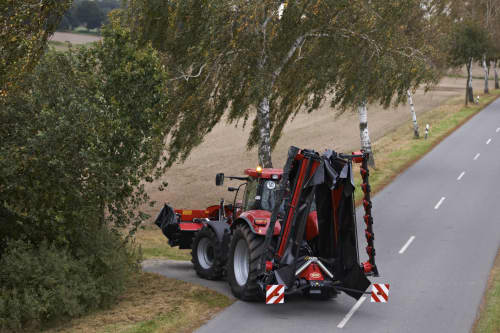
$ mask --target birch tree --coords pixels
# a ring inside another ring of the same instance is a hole
[[[417,139],[419,138],[419,129],[415,109],[411,92],[408,90],[407,92],[409,104],[410,106],[410,111],[412,119],[414,134],[414,138]]]
[[[369,157],[369,162],[370,166],[374,167],[375,166],[369,133],[368,126],[368,115],[366,102],[362,102],[358,107],[359,120],[361,147],[365,152],[369,153],[370,159]]]
[[[452,8],[453,16],[457,25],[468,25],[472,26],[476,25],[480,27],[484,36],[484,44],[482,48],[483,53],[480,58],[473,59],[473,62],[477,61],[483,69],[484,75],[484,93],[489,93],[489,78],[490,66],[493,59],[494,50],[493,41],[499,37],[498,28],[498,22],[500,11],[500,0],[474,0],[470,1],[454,0]],[[469,102],[473,102],[472,83],[472,77],[468,75]],[[466,65],[468,72],[470,71],[471,65]]]
[[[500,27],[500,0],[479,0],[478,11],[479,11],[478,18],[482,23],[484,28],[488,34],[488,41],[489,43],[488,48],[483,56],[482,64],[485,78],[485,83],[484,92],[489,94],[488,82],[491,63],[495,61],[495,57],[497,52],[497,46],[493,43],[500,37],[500,33],[498,30]],[[496,78],[495,84],[495,88],[498,80]]]
[[[482,65],[484,73],[484,92],[485,94],[489,94],[489,84],[488,86],[489,80],[490,62],[489,58],[488,60],[486,54],[483,54]]]
[[[457,22],[450,39],[450,45],[449,62],[451,66],[456,67],[466,66],[467,71],[467,75],[465,99],[465,105],[468,105],[468,102],[473,102],[474,98],[472,86],[472,78],[471,69],[473,61],[481,61],[488,48],[488,36],[486,31],[476,22]]]
[[[170,107],[178,109],[180,116],[173,130],[175,139],[168,143],[169,162],[187,157],[190,152],[225,114],[228,122],[237,124],[241,121],[244,127],[252,119],[252,128],[247,143],[248,148],[257,147],[259,160],[264,167],[272,166],[271,151],[276,144],[287,121],[301,110],[310,112],[316,110],[328,95],[332,106],[342,109],[354,108],[364,100],[368,103],[379,102],[385,105],[406,100],[406,91],[428,79],[427,72],[431,68],[424,50],[414,47],[404,34],[409,17],[423,17],[420,1],[348,0],[286,1],[268,0],[249,2],[245,0],[187,0],[183,1],[129,0],[127,6],[127,13],[123,23],[131,26],[138,39],[145,43],[150,43],[164,55],[164,62],[170,77],[168,92],[172,94]],[[418,19],[413,27],[418,32]],[[361,73],[368,67],[370,73]],[[362,61],[366,66],[359,66]]]

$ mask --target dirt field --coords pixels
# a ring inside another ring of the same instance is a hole
[[[231,201],[234,196],[226,191],[226,187],[215,187],[215,174],[222,171],[227,175],[241,175],[244,169],[257,166],[257,153],[255,149],[249,152],[245,148],[249,129],[221,123],[207,136],[202,144],[196,148],[184,164],[176,164],[157,182],[147,185],[147,190],[153,200],[158,201],[155,207],[144,207],[144,211],[155,217],[165,201],[176,208],[202,209],[210,204],[216,204],[221,197]],[[359,148],[359,132],[358,117],[355,112],[347,112],[337,117],[336,112],[326,104],[312,114],[302,113],[286,125],[284,132],[273,154],[273,163],[277,168],[283,165],[288,147],[292,145],[321,151],[328,147],[339,151],[348,152]],[[424,94],[423,90],[418,90],[414,96],[414,102],[417,114],[431,110],[450,98],[461,98],[464,94],[465,78],[445,77],[435,89]],[[396,108],[384,109],[377,105],[369,105],[369,128],[372,142],[405,122],[411,127],[411,118],[408,105],[402,105]],[[472,80],[475,91],[483,90],[483,80]],[[164,192],[156,190],[161,181],[167,181],[169,185]],[[481,68],[475,68],[474,75],[481,76]],[[490,88],[494,84],[490,79]],[[426,124],[419,124],[422,129]]]
[[[59,32],[55,32],[53,36],[49,39],[52,41],[65,42],[69,42],[73,44],[84,44],[93,42],[98,41],[102,39],[102,37],[91,35],[73,33]]]

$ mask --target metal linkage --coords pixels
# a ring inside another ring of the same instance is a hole
[[[315,263],[319,266],[321,270],[331,278],[333,279],[333,275],[323,263],[316,257],[306,257],[306,262],[296,271],[295,276],[299,276],[307,267],[313,263]]]
[[[372,224],[373,226],[373,219],[371,211],[372,205],[370,194],[371,190],[369,182],[369,172],[368,167],[369,153],[363,151],[363,158],[360,170],[362,181],[361,187],[364,194],[363,200],[363,204],[365,212],[364,219],[366,225],[365,234],[367,241],[367,245],[366,250],[370,261],[363,263],[365,273],[370,273],[374,275],[374,276],[378,276],[378,272],[375,261],[374,234]]]

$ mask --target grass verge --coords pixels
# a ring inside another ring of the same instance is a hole
[[[167,240],[159,228],[154,225],[149,225],[140,230],[136,233],[136,243],[141,246],[142,255],[144,259],[153,259],[151,258],[160,259],[183,260],[191,260],[191,250],[181,250],[177,248],[170,247],[167,242]]]
[[[473,333],[495,333],[500,332],[500,250],[499,250],[488,282],[486,291],[480,309],[479,314],[473,329]]]
[[[71,321],[61,326],[44,330],[45,333],[85,332],[94,333],[143,333],[166,332],[186,332],[192,331],[201,325],[222,309],[234,302],[227,297],[203,287],[177,280],[166,278],[156,274],[148,273],[140,273],[116,305],[107,310],[98,311]]]

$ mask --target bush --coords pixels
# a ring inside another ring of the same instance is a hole
[[[79,255],[73,254],[71,250],[65,248],[60,249],[43,241],[38,247],[29,242],[19,240],[9,242],[6,250],[0,261],[1,270],[0,275],[0,330],[19,330],[26,327],[38,327],[44,323],[57,319],[79,316],[93,309],[110,305],[124,291],[127,281],[133,274],[136,269],[136,257],[129,247],[125,246],[118,236],[103,228],[93,239],[87,239],[88,248],[84,250],[79,249]]]
[[[163,110],[167,102],[164,83],[165,75],[160,57],[150,46],[140,47],[132,40],[128,29],[109,27],[103,29],[104,40],[89,47],[72,49],[65,53],[47,52],[32,73],[26,75],[8,93],[0,94],[0,274],[0,330],[22,329],[60,318],[78,316],[94,308],[110,305],[124,289],[126,281],[137,267],[134,255],[117,230],[126,229],[131,235],[148,216],[137,209],[149,200],[143,186],[162,170],[164,141],[175,118]]]

